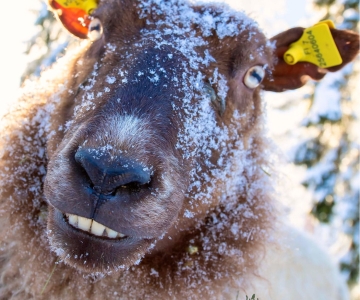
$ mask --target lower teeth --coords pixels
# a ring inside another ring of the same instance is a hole
[[[66,214],[69,224],[76,228],[77,228],[90,233],[97,236],[107,237],[112,239],[125,237],[126,236],[113,230],[99,223],[94,220],[86,218],[71,214]]]

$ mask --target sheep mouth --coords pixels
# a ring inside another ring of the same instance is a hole
[[[51,248],[65,263],[82,271],[93,274],[100,272],[105,274],[110,272],[128,268],[142,259],[152,246],[156,239],[143,237],[135,234],[130,236],[111,229],[91,219],[83,218],[79,216],[63,212],[49,205],[48,230],[48,236]]]
[[[92,219],[90,219],[73,214],[65,213],[63,216],[65,221],[72,227],[88,234],[91,236],[93,236],[107,240],[122,240],[128,237],[124,234],[111,229],[108,227]]]

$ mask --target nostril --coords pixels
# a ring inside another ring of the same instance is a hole
[[[115,195],[117,191],[133,193],[140,192],[141,189],[148,188],[150,184],[151,180],[150,173],[144,172],[143,169],[138,169],[134,168],[136,169],[118,170],[115,174],[114,170],[110,171],[105,177],[103,183],[103,194],[108,194]]]
[[[107,195],[114,196],[119,192],[127,192],[131,194],[132,193],[137,193],[141,191],[141,189],[146,188],[144,187],[149,188],[150,186],[150,182],[145,184],[141,184],[138,182],[132,182],[127,184],[126,184],[119,187],[107,193],[105,192],[102,194]]]
[[[75,160],[81,167],[89,181],[90,186],[97,194],[111,195],[115,196],[117,192],[126,191],[132,193],[138,192],[145,188],[149,187],[151,179],[151,175],[150,170],[134,160],[119,156],[114,157],[103,153],[99,155],[96,149],[79,149],[75,154]]]

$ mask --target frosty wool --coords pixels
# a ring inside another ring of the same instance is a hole
[[[342,284],[333,284],[337,279],[336,271],[315,244],[290,229],[280,229],[271,181],[266,170],[272,169],[264,127],[261,88],[274,90],[301,87],[303,74],[317,79],[325,75],[307,64],[293,67],[297,69],[287,74],[288,69],[274,59],[273,53],[292,42],[301,32],[297,29],[286,32],[269,42],[255,23],[244,14],[232,11],[225,5],[191,6],[187,1],[101,1],[93,16],[102,27],[101,35],[75,52],[70,53],[36,82],[30,83],[25,87],[17,108],[4,119],[1,168],[1,275],[0,298],[9,299],[235,299],[237,294],[254,293],[258,296],[293,299],[309,297],[318,292],[325,299],[342,299]],[[340,44],[356,49],[357,35],[349,33]],[[297,276],[312,285],[306,293],[294,286]],[[316,263],[309,260],[308,246],[315,255]],[[348,51],[347,63],[357,54]]]

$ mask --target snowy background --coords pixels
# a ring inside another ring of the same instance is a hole
[[[25,41],[27,41],[34,35],[37,30],[33,24],[36,17],[36,13],[40,9],[41,5],[39,0],[24,0],[22,1],[5,1],[2,3],[0,23],[2,30],[3,43],[0,48],[1,70],[0,74],[1,89],[4,96],[1,100],[0,105],[0,114],[6,110],[6,106],[16,97],[16,91],[18,88],[21,76],[25,69],[26,64],[32,59],[22,54],[25,50]],[[312,8],[311,4],[311,0],[291,0],[293,1],[279,0],[270,1],[262,0],[253,1],[237,0],[228,0],[227,3],[239,10],[245,10],[252,17],[258,21],[269,38],[282,30],[291,26],[309,26],[316,22],[319,18]]]
[[[322,224],[308,214],[313,205],[313,198],[324,196],[314,194],[300,183],[305,180],[321,180],[320,176],[326,168],[331,168],[332,159],[330,150],[324,164],[318,164],[316,168],[310,168],[300,167],[288,162],[295,159],[295,149],[299,149],[299,140],[310,139],[312,133],[308,130],[299,129],[301,124],[315,122],[325,110],[327,116],[336,120],[340,111],[340,91],[332,87],[333,82],[340,81],[354,70],[352,66],[342,72],[329,75],[318,88],[311,110],[308,114],[309,104],[304,100],[314,89],[314,85],[309,85],[295,91],[278,94],[269,92],[264,95],[268,108],[268,117],[269,131],[279,148],[280,157],[284,159],[279,166],[280,176],[279,195],[286,207],[291,221],[295,226],[306,231],[328,249],[336,261],[345,256],[349,248],[351,241],[342,231],[341,217],[327,225]],[[27,65],[34,57],[24,55],[26,43],[38,30],[33,24],[41,5],[40,0],[27,0],[25,1],[7,1],[2,4],[0,23],[3,39],[0,49],[1,69],[1,88],[3,96],[0,102],[0,115],[4,114],[7,107],[17,96],[21,76]],[[267,36],[271,37],[280,32],[294,26],[308,27],[316,23],[324,15],[324,11],[316,10],[313,5],[313,0],[259,0],[255,1],[243,0],[226,0],[230,5],[239,10],[244,10],[259,23]],[[358,128],[349,132],[351,140],[357,144],[354,149],[359,149]],[[359,190],[360,182],[360,175],[355,175],[351,182],[354,190]],[[353,86],[352,94],[359,94],[359,87],[354,80],[348,84]],[[360,104],[351,106],[354,115],[360,116]],[[340,213],[346,214],[354,208],[346,206]],[[299,102],[297,105],[286,107],[289,103]],[[318,193],[327,192],[318,189]]]

